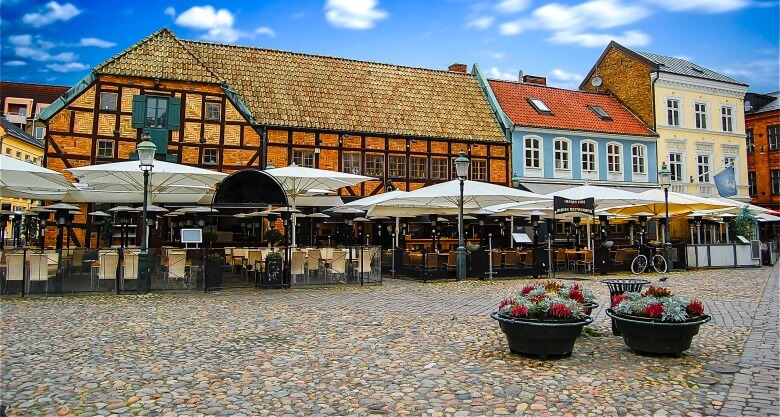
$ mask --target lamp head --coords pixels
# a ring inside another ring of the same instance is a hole
[[[666,162],[663,162],[661,169],[658,173],[658,181],[660,185],[664,190],[668,190],[671,184],[671,172],[668,167]]]
[[[456,173],[459,179],[465,180],[467,178],[470,161],[465,155],[465,151],[460,151],[458,157],[454,160],[453,164],[455,165]]]
[[[147,132],[141,137],[142,141],[137,145],[136,150],[138,154],[141,169],[144,171],[150,171],[153,167],[154,163],[154,159],[156,152],[156,145],[151,142],[151,137]]]

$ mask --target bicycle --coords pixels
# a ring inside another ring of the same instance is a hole
[[[659,273],[665,273],[667,270],[667,260],[661,255],[655,253],[655,250],[663,246],[663,244],[653,244],[651,243],[646,246],[640,243],[639,251],[637,255],[633,260],[631,264],[631,271],[635,274],[640,274],[644,272],[648,269],[648,264],[651,264],[654,270]],[[648,254],[646,256],[643,252]]]

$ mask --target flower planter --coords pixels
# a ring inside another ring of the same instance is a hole
[[[634,352],[641,352],[659,354],[668,354],[678,358],[683,351],[690,348],[693,337],[698,333],[700,325],[709,321],[711,317],[705,314],[683,322],[665,322],[655,319],[619,314],[608,308],[605,313],[613,319],[624,340],[625,344]]]
[[[593,310],[599,307],[599,303],[595,302],[586,302],[582,304],[584,308],[583,311],[587,316],[590,316]]]
[[[500,328],[505,333],[511,353],[519,354],[538,355],[541,360],[545,360],[550,355],[571,355],[575,342],[580,335],[584,326],[594,321],[590,316],[580,320],[559,321],[547,319],[534,319],[512,318],[501,316],[496,312],[492,312],[491,317],[499,322]]]

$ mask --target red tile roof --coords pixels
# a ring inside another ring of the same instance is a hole
[[[51,104],[71,87],[62,86],[8,82],[0,82],[0,102],[4,102],[6,97],[32,99],[35,105],[40,103],[47,104]]]
[[[572,130],[616,134],[647,136],[658,136],[650,129],[635,115],[615,98],[608,94],[569,90],[525,83],[496,80],[488,80],[501,108],[516,126]],[[527,100],[532,98],[541,99],[551,111],[552,115],[540,115]],[[603,120],[590,109],[589,105],[601,107],[613,120]]]

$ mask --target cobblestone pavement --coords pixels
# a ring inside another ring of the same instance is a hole
[[[593,334],[582,335],[572,356],[545,361],[511,354],[497,324],[488,315],[503,297],[522,287],[525,280],[511,280],[423,283],[389,279],[381,286],[357,288],[319,288],[280,290],[230,290],[219,293],[152,294],[144,296],[79,296],[0,299],[1,375],[0,396],[10,415],[299,416],[490,416],[513,415],[548,416],[694,416],[778,415],[778,267],[670,273],[664,283],[678,294],[702,299],[713,320],[701,328],[690,349],[679,358],[634,355],[613,335],[603,307],[594,312]],[[600,277],[576,277],[597,293],[601,304],[607,304],[608,292]],[[719,373],[709,368],[714,365],[736,365],[736,374]],[[654,281],[662,276],[650,273],[644,277]]]

